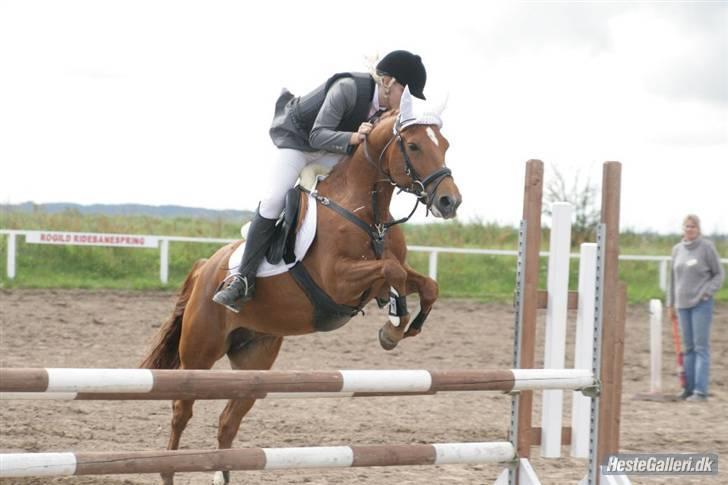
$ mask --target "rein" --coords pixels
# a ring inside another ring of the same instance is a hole
[[[381,259],[384,249],[384,239],[388,229],[393,223],[383,224],[377,224],[375,214],[375,224],[369,224],[332,200],[327,197],[321,195],[316,191],[310,191],[304,187],[298,186],[299,190],[309,194],[319,203],[323,206],[332,210],[354,224],[365,232],[370,238],[372,242],[372,247],[378,260]]]
[[[327,197],[321,195],[316,191],[311,192],[299,185],[299,189],[312,195],[318,203],[332,210],[354,224],[365,232],[371,238],[373,250],[377,259],[381,259],[384,251],[385,237],[387,232],[391,227],[408,221],[414,214],[420,202],[426,205],[428,214],[434,199],[434,194],[440,184],[446,177],[451,176],[451,170],[445,166],[422,179],[416,171],[408,154],[401,134],[397,130],[383,148],[376,163],[369,154],[367,139],[364,139],[363,148],[367,161],[377,169],[386,179],[375,182],[371,191],[372,199],[373,223],[368,223]],[[396,220],[385,222],[379,221],[379,211],[377,205],[379,186],[383,182],[387,182],[405,192],[413,194],[417,197],[414,207],[408,216]],[[405,174],[412,179],[412,183],[406,187],[399,186],[394,180],[391,175],[382,169],[382,162],[384,155],[395,139],[405,162]],[[432,189],[428,192],[426,187],[434,183]]]

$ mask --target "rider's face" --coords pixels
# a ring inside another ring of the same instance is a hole
[[[400,103],[402,95],[404,90],[404,86],[398,82],[394,82],[390,89],[390,94],[389,98],[390,102],[390,108],[399,108]]]
[[[386,87],[391,81],[391,85],[389,88],[389,95],[384,97],[384,101],[388,109],[395,109],[399,108],[401,98],[404,90],[404,86],[389,76],[385,76],[383,80]],[[384,89],[386,93],[386,88],[384,88]]]

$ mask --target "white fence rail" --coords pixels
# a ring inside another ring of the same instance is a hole
[[[16,275],[17,236],[24,236],[27,243],[66,245],[105,246],[156,249],[160,250],[160,280],[162,284],[168,284],[169,250],[169,242],[202,243],[211,243],[226,244],[237,239],[149,235],[138,235],[68,232],[28,230],[8,230],[0,229],[0,234],[7,235],[7,279],[14,279]],[[429,266],[428,273],[431,278],[437,279],[438,257],[439,253],[452,254],[506,256],[517,256],[517,250],[505,250],[424,246],[411,245],[407,247],[410,252],[424,252],[429,254]],[[627,255],[620,255],[619,260],[650,261],[659,263],[659,285],[664,292],[667,288],[668,272],[671,256]],[[579,258],[579,253],[572,253],[570,258]],[[721,262],[728,265],[728,259],[724,258]],[[542,252],[541,256],[548,256],[548,252]]]

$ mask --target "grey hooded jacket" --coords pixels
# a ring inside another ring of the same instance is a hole
[[[371,106],[374,90],[374,80],[368,73],[340,73],[334,75],[312,92],[304,96],[296,97],[285,88],[275,104],[275,113],[269,133],[274,144],[279,148],[289,148],[308,152],[321,150],[345,154],[351,153],[353,146],[349,144],[351,134],[358,130],[359,125],[367,119]]]

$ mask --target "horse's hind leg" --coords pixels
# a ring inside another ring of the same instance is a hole
[[[251,339],[246,342],[244,346],[228,354],[232,369],[240,370],[267,370],[271,368],[278,354],[282,341],[282,337],[276,337],[268,335],[254,334]],[[255,399],[235,399],[229,401],[220,416],[218,432],[218,444],[221,449],[230,448],[243,418],[255,403]]]
[[[175,400],[172,404],[172,413],[171,432],[167,447],[168,450],[177,450],[179,446],[181,435],[193,413],[192,410],[194,404],[194,400]],[[173,485],[173,473],[161,473],[161,477],[164,485]]]
[[[276,359],[282,343],[283,338],[254,332],[243,328],[235,330],[230,336],[231,345],[228,355],[232,368],[240,370],[269,370]],[[255,399],[238,399],[229,401],[220,416],[218,432],[218,445],[220,449],[232,448],[232,443],[238,431],[241,421],[255,403]],[[215,473],[214,485],[229,484],[229,470]]]
[[[171,432],[167,447],[168,450],[178,450],[181,436],[188,422],[193,414],[193,410],[194,400],[174,400],[172,406],[172,415]],[[174,482],[174,473],[166,473],[162,472],[161,477],[164,485],[172,485]]]
[[[196,344],[195,348],[187,348],[183,345],[180,346],[180,369],[210,369],[218,359],[222,356],[225,339],[222,333],[215,333],[208,329],[207,339],[195,339]],[[172,415],[171,432],[167,448],[169,450],[178,450],[182,434],[193,414],[194,400],[174,400],[172,406],[173,410]],[[161,475],[164,485],[173,485],[173,473],[162,473]]]

